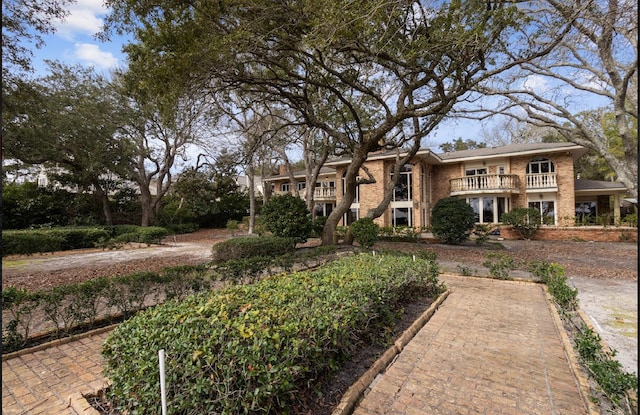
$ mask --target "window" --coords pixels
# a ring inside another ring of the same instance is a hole
[[[395,227],[408,226],[412,226],[412,222],[411,218],[412,214],[412,208],[405,207],[403,208],[391,208],[392,220],[392,226]]]
[[[297,185],[297,190],[299,191],[303,191],[306,187],[306,182],[298,182]]]
[[[280,191],[285,192],[289,192],[290,190],[290,184],[288,183],[282,183],[280,186]]]
[[[316,203],[314,209],[314,213],[316,217],[328,217],[331,213],[333,209],[333,204],[329,203]]]
[[[486,175],[487,173],[487,168],[474,168],[470,169],[466,169],[465,171],[465,176]]]
[[[469,198],[468,197],[467,202],[472,208],[474,212],[475,216],[475,220],[476,224],[481,222],[480,216],[479,203],[480,198]]]
[[[551,173],[555,172],[555,167],[553,162],[548,159],[544,158],[535,158],[527,165],[526,172],[528,174],[544,174]]]
[[[357,208],[352,208],[348,211],[344,214],[343,221],[346,227],[350,225],[359,218],[359,209]]]
[[[342,192],[343,196],[345,194],[346,182],[346,169],[342,177]],[[352,203],[359,203],[359,185],[356,185],[355,191],[355,195],[354,199]],[[356,176],[356,181],[358,180],[359,176]],[[335,186],[335,182],[329,182],[331,183]]]
[[[581,202],[575,202],[575,211],[576,221],[578,224],[595,223],[597,216],[597,205],[596,201],[585,201]]]
[[[475,216],[475,223],[496,223],[501,221],[501,218],[504,213],[509,211],[510,197],[495,197],[491,196],[487,197],[466,198],[467,202],[473,209]]]
[[[529,208],[534,208],[538,210],[541,214],[542,218],[542,224],[547,225],[551,225],[555,224],[555,205],[554,201],[530,201],[528,204]]]
[[[407,201],[411,200],[412,196],[412,178],[411,165],[406,163],[401,169],[399,178],[394,189],[393,201]]]
[[[482,223],[494,223],[494,198],[490,198],[484,197],[482,200]]]

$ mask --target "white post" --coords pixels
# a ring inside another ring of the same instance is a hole
[[[165,384],[165,353],[164,349],[159,349],[159,357],[160,379],[161,395],[162,415],[167,415],[166,395]]]

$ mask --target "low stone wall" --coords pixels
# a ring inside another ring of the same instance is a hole
[[[632,227],[613,227],[594,226],[572,227],[556,227],[542,226],[536,233],[532,240],[578,241],[617,242],[638,242],[638,228]],[[518,235],[509,227],[500,227],[500,237],[507,239],[520,239]]]

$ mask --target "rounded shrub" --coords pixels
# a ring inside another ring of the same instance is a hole
[[[272,197],[269,202],[262,207],[260,218],[261,222],[269,232],[276,236],[290,238],[294,238],[299,242],[305,242],[310,237],[313,227],[311,215],[304,201],[301,199],[292,195],[285,194]]]
[[[501,218],[502,222],[508,225],[511,225],[513,230],[523,239],[530,239],[535,235],[541,224],[541,214],[536,208],[515,208],[508,212],[503,214]]]
[[[379,225],[374,222],[372,218],[368,217],[364,217],[355,221],[351,225],[351,231],[354,237],[354,239],[362,248],[367,249],[371,248],[378,240]]]
[[[431,218],[431,228],[433,235],[445,244],[459,244],[466,240],[475,223],[475,215],[472,207],[463,199],[452,197],[439,200],[434,207]]]

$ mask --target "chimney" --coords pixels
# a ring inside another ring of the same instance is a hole
[[[279,171],[279,175],[286,175],[287,173],[286,166],[283,164],[282,164],[278,166]]]

